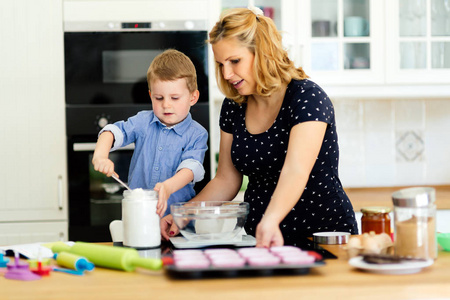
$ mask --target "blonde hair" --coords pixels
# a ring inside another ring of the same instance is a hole
[[[151,82],[156,80],[167,81],[171,81],[185,77],[188,89],[191,93],[197,90],[197,77],[195,67],[190,58],[181,52],[173,49],[168,49],[156,56],[150,65],[147,72],[148,89],[151,91]]]
[[[282,87],[283,84],[287,84],[293,79],[304,79],[308,77],[305,73],[302,68],[296,68],[294,64],[289,58],[287,52],[283,47],[281,35],[271,18],[260,15],[257,15],[247,8],[234,8],[223,12],[220,19],[209,33],[209,43],[213,45],[218,42],[225,39],[234,38],[243,46],[248,48],[255,56],[253,69],[256,82],[256,94],[263,96],[269,96]],[[235,88],[223,77],[221,66],[216,62],[215,68],[218,87],[224,95],[238,103],[242,103],[246,101],[247,97],[239,94]]]

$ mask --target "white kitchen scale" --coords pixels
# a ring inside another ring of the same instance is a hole
[[[241,247],[248,247],[256,245],[256,240],[254,236],[248,235],[239,235],[233,239],[225,240],[199,240],[197,241],[189,240],[182,236],[172,237],[170,239],[171,243],[173,244],[175,248],[185,249],[198,248],[202,248],[212,246],[218,246],[223,245]]]

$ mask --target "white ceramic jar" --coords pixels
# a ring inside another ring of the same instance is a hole
[[[156,212],[156,207],[158,199],[158,192],[151,190],[135,189],[131,191],[125,190],[123,194],[122,209],[123,233],[123,245],[129,247],[145,249],[148,248],[159,247],[161,242],[160,227],[160,218]]]

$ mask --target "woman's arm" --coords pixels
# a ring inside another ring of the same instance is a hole
[[[189,201],[231,201],[237,195],[242,183],[242,175],[234,166],[231,159],[231,149],[233,138],[232,134],[221,131],[220,148],[218,166],[217,172],[215,176],[202,190],[197,196]],[[161,234],[163,239],[167,240],[172,236],[177,235],[179,231],[177,227],[174,223],[171,215],[168,215],[161,220]]]
[[[231,201],[237,195],[242,183],[242,175],[233,165],[231,157],[231,149],[233,138],[232,134],[221,131],[219,158],[217,171],[215,176],[202,190],[198,195],[190,201]]]
[[[291,130],[286,158],[275,190],[263,217],[256,230],[257,247],[267,247],[283,245],[283,238],[279,226],[280,223],[296,204],[304,190],[311,171],[315,163],[321,147],[326,130],[327,124],[323,122],[311,121],[295,125]]]

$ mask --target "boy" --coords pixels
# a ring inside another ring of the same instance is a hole
[[[184,202],[195,196],[194,183],[202,180],[204,176],[203,160],[207,149],[207,143],[208,133],[200,124],[193,120],[189,112],[190,108],[198,101],[199,95],[195,68],[191,60],[185,55],[177,50],[169,49],[155,57],[147,72],[147,79],[153,111],[142,111],[125,121],[121,121],[105,126],[100,132],[92,161],[95,170],[103,173],[108,176],[117,175],[114,171],[114,163],[108,158],[109,152],[134,142],[135,148],[130,165],[128,183],[131,188],[153,189],[159,192],[159,197],[157,207],[157,214],[161,217],[165,214],[167,207],[176,202]]]

